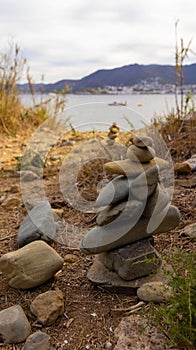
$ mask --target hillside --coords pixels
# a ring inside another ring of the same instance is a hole
[[[82,78],[78,80],[68,79],[64,79],[55,83],[51,84],[35,84],[34,87],[35,91],[40,91],[41,88],[45,92],[59,92],[65,89],[68,84],[70,88],[70,92],[79,92],[85,89],[90,88],[95,88],[108,85],[117,86],[121,85],[128,86],[139,83],[143,80],[151,78],[159,78],[160,83],[165,84],[173,84],[175,81],[175,66],[171,65],[161,65],[155,64],[147,65],[132,64],[112,69],[104,69],[94,72],[89,75]],[[191,85],[196,84],[196,63],[194,64],[184,66],[184,83],[188,85],[189,84]],[[24,92],[28,92],[28,88],[27,84],[22,84],[24,85],[19,85],[20,89]]]

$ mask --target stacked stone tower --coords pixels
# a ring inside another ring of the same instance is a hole
[[[114,122],[110,127],[108,133],[108,139],[109,137],[108,143],[111,144],[114,142],[115,142],[119,135],[120,129],[116,122]]]
[[[101,191],[96,201],[97,213],[96,221],[97,226],[89,230],[82,240],[80,246],[81,251],[86,254],[99,254],[99,261],[107,269],[114,272],[123,280],[130,281],[147,276],[158,271],[161,261],[160,257],[154,246],[154,242],[153,235],[170,231],[178,225],[180,217],[179,211],[175,206],[171,205],[170,196],[164,187],[160,179],[160,170],[167,168],[168,164],[166,160],[156,157],[152,138],[145,136],[134,136],[132,140],[132,144],[127,150],[126,159],[113,162],[105,163],[105,171],[113,175],[114,179],[107,184]]]

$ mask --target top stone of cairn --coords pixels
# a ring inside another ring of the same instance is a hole
[[[147,136],[139,136],[135,135],[134,137],[133,135],[132,142],[135,146],[143,148],[148,147],[152,147],[153,145],[153,139],[151,137]]]

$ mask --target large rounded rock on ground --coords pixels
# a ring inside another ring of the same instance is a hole
[[[20,305],[17,305],[10,307],[1,311],[0,312],[0,340],[4,342],[5,343],[19,343],[25,341],[31,332],[31,327],[29,322],[23,310]]]
[[[56,291],[55,290],[51,290],[37,296],[33,301],[30,306],[31,311],[38,319],[43,325],[48,326],[52,325],[56,320],[58,317],[64,313],[64,301],[62,292],[60,290]]]
[[[152,147],[148,147],[144,148],[138,147],[134,145],[131,145],[128,149],[127,151],[126,158],[130,159],[131,161],[136,162],[146,163],[153,159],[155,156],[155,151]]]
[[[40,285],[45,282],[52,277],[59,270],[60,270],[63,264],[63,258],[51,247],[43,241],[35,241],[15,251],[2,255],[0,259],[0,269],[7,279],[10,286],[14,288],[25,289],[32,288]]]
[[[172,294],[172,288],[166,284],[165,284],[162,282],[154,281],[156,282],[150,282],[143,284],[137,291],[137,297],[143,301],[150,302],[156,302],[158,303],[167,301],[167,300]]]

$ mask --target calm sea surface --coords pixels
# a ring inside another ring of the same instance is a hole
[[[122,130],[130,130],[130,125],[137,129],[142,127],[146,124],[149,124],[153,117],[163,117],[173,110],[175,111],[175,96],[171,94],[135,95],[70,95],[72,94],[66,96],[66,107],[64,111],[59,114],[59,118],[66,121],[69,116],[69,121],[75,129],[80,131],[99,130],[108,130],[108,128],[113,122],[117,122],[121,129]],[[21,95],[22,104],[28,107],[33,105],[33,101],[31,95]],[[53,93],[48,95],[35,95],[36,103],[52,98],[52,102],[54,99]],[[110,106],[108,105],[114,101],[121,102],[127,102],[127,106]],[[53,102],[49,103],[52,109]],[[196,101],[196,96],[194,96],[194,101]]]

